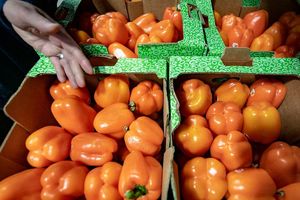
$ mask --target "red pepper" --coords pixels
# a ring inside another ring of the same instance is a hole
[[[248,29],[252,29],[254,33],[254,36],[257,37],[262,34],[267,27],[268,23],[268,12],[264,10],[259,10],[247,14],[244,18],[244,22],[246,25]]]
[[[254,38],[254,34],[252,30],[251,29],[247,29],[245,25],[243,24],[239,24],[234,27],[229,31],[228,32],[229,47],[250,47],[251,44]]]

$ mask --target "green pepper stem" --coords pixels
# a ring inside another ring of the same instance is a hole
[[[132,101],[130,101],[128,105],[129,105],[129,108],[131,112],[135,112],[136,108],[136,104]]]
[[[276,191],[275,195],[279,197],[284,197],[285,196],[285,192],[283,190],[280,190]]]
[[[145,186],[139,185],[137,185],[133,188],[135,189],[129,190],[125,193],[125,198],[129,200],[134,200],[138,198],[147,194],[147,188],[146,190]]]

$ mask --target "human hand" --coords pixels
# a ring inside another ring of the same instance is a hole
[[[8,0],[4,5],[3,10],[4,14],[15,30],[22,39],[35,49],[41,52],[45,55],[49,57],[55,68],[59,81],[64,82],[68,77],[73,87],[85,87],[84,75],[83,71],[89,74],[93,73],[91,64],[82,52],[80,48],[77,44],[65,30],[65,29],[40,9],[29,3],[18,0]],[[59,59],[58,55],[63,55]]]

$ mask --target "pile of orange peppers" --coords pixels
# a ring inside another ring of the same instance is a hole
[[[268,28],[268,12],[264,10],[259,10],[257,11],[251,12],[245,15],[243,19],[232,14],[221,17],[219,13],[215,11],[214,12],[216,24],[225,45],[231,47],[248,47],[252,51],[275,51],[275,58],[281,58],[294,57],[296,53],[300,51],[300,15],[298,15],[294,12],[287,12],[281,15],[278,21],[274,23]]]
[[[161,194],[162,180],[161,151],[164,135],[160,123],[162,119],[162,112],[164,95],[160,85],[153,81],[145,80],[138,83],[130,81],[126,75],[119,74],[108,76],[100,80],[95,90],[91,91],[87,88],[72,88],[70,82],[61,83],[56,80],[50,88],[50,94],[54,100],[50,108],[59,125],[42,127],[29,135],[25,144],[28,151],[27,161],[34,168],[26,170],[0,181],[0,200],[30,199],[53,200],[74,200],[83,197],[88,200],[103,200],[142,199],[155,200],[159,198]],[[92,91],[94,96],[90,97]]]
[[[181,123],[175,131],[173,137],[176,148],[176,160],[179,165],[180,173],[180,186],[182,198],[190,200],[221,200],[225,198],[231,200],[260,200],[265,199],[276,200],[289,200],[300,199],[300,148],[278,140],[281,130],[281,120],[278,108],[284,100],[287,92],[286,86],[279,80],[267,78],[260,78],[249,86],[235,79],[229,79],[222,83],[212,87],[198,79],[189,79],[182,82],[176,90],[180,113],[183,119]],[[265,150],[259,153],[258,149]]]
[[[166,43],[177,42],[183,38],[183,28],[181,12],[174,7],[167,7],[164,12],[162,21],[157,21],[153,13],[146,13],[129,23],[126,17],[119,12],[109,12],[102,15],[96,14],[82,13],[79,17],[78,24],[78,28],[70,28],[69,31],[74,39],[80,44],[101,44],[107,46],[109,53],[113,55],[117,58],[138,58],[138,44],[155,43]]]

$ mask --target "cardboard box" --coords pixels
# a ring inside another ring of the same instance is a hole
[[[171,138],[176,128],[181,124],[181,117],[179,111],[179,103],[175,91],[182,81],[192,78],[198,78],[211,86],[212,90],[220,85],[222,81],[232,78],[237,78],[244,83],[250,84],[258,78],[263,77],[275,77],[284,82],[288,89],[286,97],[279,109],[282,123],[282,132],[280,139],[292,144],[300,146],[300,125],[297,120],[300,113],[299,99],[300,97],[300,61],[297,59],[284,59],[261,58],[245,59],[247,60],[240,60],[232,55],[228,54],[228,58],[222,58],[210,56],[208,57],[171,57],[170,60],[169,74],[170,100],[170,114],[171,118],[170,125],[170,130]],[[176,150],[174,146],[174,156],[172,159],[172,163],[171,186],[174,199],[179,200],[180,198],[180,188],[178,164],[174,158],[179,154],[179,150]],[[230,65],[234,64],[234,66],[226,66],[224,62]],[[245,65],[252,65],[250,66],[243,66]]]
[[[166,7],[172,7],[176,6],[179,2],[179,0],[143,0],[143,8],[145,13],[151,12],[154,13],[158,20],[162,20],[164,11]]]
[[[15,94],[10,99],[4,108],[6,115],[12,119],[15,123],[2,145],[0,151],[1,170],[0,171],[0,180],[8,176],[28,168],[30,168],[26,160],[28,151],[25,147],[25,141],[29,134],[40,128],[49,125],[58,125],[51,112],[50,107],[53,101],[49,93],[49,89],[51,85],[56,79],[55,70],[48,57],[41,55],[40,59],[28,74]],[[110,74],[125,74],[130,78],[131,87],[136,85],[143,80],[152,80],[161,85],[164,93],[164,104],[160,123],[164,129],[165,139],[161,149],[166,155],[162,161],[163,167],[163,186],[162,199],[167,199],[167,195],[170,176],[170,159],[172,152],[168,149],[170,141],[168,130],[169,120],[169,108],[167,96],[167,64],[165,60],[149,59],[120,59],[112,66],[100,66],[94,68],[95,75],[87,75],[86,80],[87,86],[90,91],[92,97],[99,81]],[[89,55],[96,56],[99,52],[96,47],[91,48],[90,47],[85,50]]]
[[[221,17],[222,16],[233,13],[235,15],[243,18],[247,13],[262,9],[268,10],[269,15],[269,28],[274,22],[279,20],[280,15],[287,11],[296,11],[300,9],[300,7],[295,0],[290,0],[283,1],[279,0],[229,0],[225,1],[221,0],[214,0],[212,7],[211,1],[207,1],[207,5],[204,6],[204,14],[211,16],[213,15],[213,9],[220,13]],[[206,35],[209,50],[207,56],[222,56],[225,46],[218,32],[213,18],[209,18],[209,23],[210,27],[205,30],[205,37]],[[273,57],[274,53],[273,51],[269,52],[265,51],[261,51],[257,52],[250,52],[251,57]]]
[[[147,44],[138,45],[139,58],[167,59],[171,56],[199,56],[204,54],[207,48],[203,31],[203,22],[200,9],[197,5],[197,0],[182,0],[179,5],[182,14],[183,20],[183,27],[184,31],[183,36],[183,40],[173,43]],[[75,14],[81,0],[64,0],[62,5],[57,9],[58,16],[61,10],[65,14],[60,14],[62,19],[59,22],[63,24],[64,26],[68,26],[74,19]],[[129,15],[133,18],[141,14],[140,11],[141,5],[139,1],[135,2],[126,1],[127,9],[133,12]],[[162,15],[165,8],[166,8],[164,4],[159,1],[144,1],[143,4],[145,10],[145,4],[147,2],[152,5],[156,5],[155,8],[161,10]],[[96,7],[100,6],[102,10],[103,8],[103,13],[107,11],[111,11],[112,7],[106,5],[105,1],[94,1],[95,5]],[[168,1],[173,2],[172,6],[177,6],[176,1]],[[116,5],[114,10],[120,10]],[[206,0],[201,0],[202,3]],[[73,9],[72,6],[73,2],[74,4]],[[113,2],[116,3],[119,1]]]

